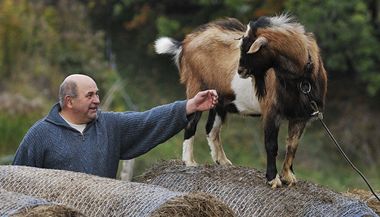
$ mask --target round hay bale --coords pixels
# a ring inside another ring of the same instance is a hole
[[[343,194],[347,196],[352,197],[359,199],[363,201],[372,209],[379,215],[380,215],[380,203],[375,197],[372,193],[372,192],[361,189],[353,189],[343,193]],[[377,195],[380,195],[380,193],[376,191]]]
[[[230,216],[235,216],[232,210],[229,208],[226,209],[226,205],[214,197],[205,193],[201,193],[190,193],[189,194],[174,198],[161,206],[160,208],[156,210],[152,213],[152,217],[182,216],[185,217],[198,217],[207,216],[211,217]],[[182,209],[177,209],[179,205]]]
[[[21,194],[20,193],[10,192],[0,188],[0,216],[6,216],[19,217],[23,216],[36,217],[50,216],[65,217],[84,217],[84,215],[73,209],[41,199]]]
[[[162,187],[140,183],[128,182],[112,179],[99,177],[81,173],[58,170],[43,169],[23,166],[0,166],[0,188],[40,198],[57,203],[76,209],[89,216],[162,216],[193,216],[234,216],[233,211],[218,199],[204,193],[187,193],[171,191]]]
[[[194,167],[187,167],[180,161],[166,161],[153,167],[135,180],[137,181],[157,185],[176,191],[189,192],[200,191],[211,194],[223,201],[234,211],[237,216],[245,216],[249,217],[256,216],[378,216],[363,202],[354,198],[350,198],[326,188],[306,181],[299,181],[295,186],[272,189],[266,183],[265,174],[254,169],[236,166],[229,166],[209,165]]]

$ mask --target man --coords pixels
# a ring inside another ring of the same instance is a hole
[[[98,109],[100,102],[97,85],[93,79],[85,75],[75,74],[67,77],[60,86],[59,95],[59,103],[55,104],[47,116],[34,124],[24,137],[16,153],[13,164],[45,168],[75,171],[106,177],[115,178],[120,159],[125,160],[134,158],[147,152],[159,144],[164,142],[182,130],[188,123],[188,116],[197,111],[204,111],[214,108],[217,102],[217,94],[215,90],[208,90],[200,92],[193,98],[185,101],[178,101],[170,104],[159,106],[144,112],[102,112]]]

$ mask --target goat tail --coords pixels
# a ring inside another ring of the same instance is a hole
[[[181,48],[181,43],[171,38],[167,37],[161,37],[155,41],[155,49],[156,53],[161,54],[168,54],[177,55],[179,51]]]
[[[182,49],[182,45],[181,42],[180,42],[168,37],[162,37],[156,40],[154,45],[156,53],[161,54],[170,54],[174,56],[173,58],[178,68],[179,66],[179,60]]]

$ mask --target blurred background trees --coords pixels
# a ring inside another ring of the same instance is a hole
[[[56,100],[59,85],[64,77],[72,73],[83,73],[95,77],[108,110],[116,111],[131,110],[144,110],[156,105],[185,98],[184,89],[179,83],[178,72],[169,56],[160,56],[154,53],[153,42],[160,36],[169,36],[179,40],[200,25],[219,18],[234,17],[246,23],[259,17],[287,13],[296,17],[309,31],[315,33],[330,80],[325,118],[350,156],[367,170],[371,178],[380,182],[380,176],[376,168],[380,167],[379,124],[380,90],[380,20],[379,16],[380,6],[377,0],[320,1],[280,0],[194,0],[190,1],[156,0],[0,0],[0,138],[0,163],[8,163],[28,128],[37,120],[45,115]],[[361,181],[346,165],[319,125],[315,123],[307,131],[302,141],[296,161],[296,172],[304,177],[311,177],[316,181],[338,188],[360,185]],[[222,134],[227,154],[235,164],[263,168],[265,159],[260,119],[254,119],[231,116]],[[182,135],[182,133],[137,160],[137,170],[141,172],[147,166],[160,159],[181,158]],[[197,158],[201,162],[211,162],[207,145],[202,133],[196,141]],[[282,129],[280,144],[284,144],[286,129]],[[284,151],[284,145],[280,145],[280,160]]]
[[[314,32],[319,42],[325,60],[325,64],[331,73],[330,76],[344,77],[348,76],[353,80],[357,79],[365,83],[366,89],[371,96],[375,95],[378,91],[380,86],[380,76],[379,72],[380,54],[378,51],[380,48],[380,32],[379,3],[375,0],[365,1],[361,0],[353,0],[341,2],[330,0],[321,2],[317,1],[305,1],[293,0],[286,3],[288,10],[295,14],[307,27],[309,31]]]

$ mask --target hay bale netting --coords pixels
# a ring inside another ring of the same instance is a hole
[[[356,198],[361,200],[365,202],[371,209],[375,211],[376,214],[380,215],[380,203],[372,193],[372,192],[366,190],[360,189],[352,189],[348,191],[343,193],[343,194],[347,196]],[[380,195],[379,192],[376,192],[377,195]]]
[[[10,192],[0,188],[0,216],[10,216],[14,217],[23,216],[37,217],[38,216],[43,217],[41,216],[79,217],[84,217],[84,215],[77,211],[59,204],[55,204],[42,199],[33,197],[18,193],[14,192]]]
[[[266,183],[265,178],[265,174],[254,169],[235,166],[223,166],[213,165],[193,167],[186,167],[181,161],[166,161],[153,167],[135,180],[137,181],[157,185],[176,191],[188,192],[199,191],[212,194],[220,199],[230,206],[237,216],[334,216],[378,216],[365,203],[356,199],[347,197],[324,187],[304,181],[299,181],[295,186],[272,189]]]
[[[162,187],[140,183],[128,182],[118,180],[99,177],[80,173],[58,170],[43,169],[30,167],[18,166],[0,166],[0,188],[30,196],[42,198],[48,201],[59,203],[78,210],[84,214],[90,216],[137,216],[141,217],[146,216],[234,216],[233,211],[218,199],[204,193],[187,193],[171,191]]]

